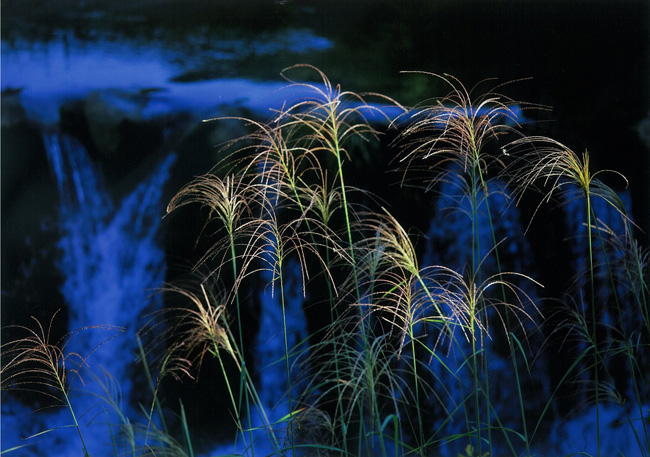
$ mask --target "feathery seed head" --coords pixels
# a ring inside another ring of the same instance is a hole
[[[32,316],[35,325],[34,329],[23,326],[16,327],[25,332],[26,336],[4,344],[1,348],[2,358],[2,366],[0,370],[0,374],[2,389],[25,389],[40,393],[57,401],[61,400],[60,395],[65,396],[67,383],[67,377],[70,372],[79,376],[79,369],[86,365],[85,359],[79,354],[74,352],[66,352],[63,340],[56,343],[51,343],[51,335],[53,323],[57,313],[52,316],[49,324],[46,329],[42,323]]]
[[[404,72],[423,74],[438,78],[450,87],[450,92],[445,96],[428,105],[415,106],[397,120],[408,120],[409,124],[399,135],[397,141],[402,144],[403,153],[400,161],[407,163],[405,172],[412,167],[425,169],[428,174],[428,179],[433,185],[444,178],[446,165],[451,162],[461,166],[464,172],[475,170],[481,173],[485,172],[489,163],[496,161],[500,163],[500,157],[486,154],[483,148],[488,141],[517,131],[520,114],[514,109],[515,102],[504,95],[491,91],[481,95],[474,95],[476,87],[468,90],[457,78],[446,74],[442,75],[425,72]],[[423,166],[417,162],[426,161],[432,162],[429,167]]]
[[[579,155],[563,144],[551,138],[539,136],[532,136],[518,139],[510,143],[507,147],[510,152],[515,158],[509,168],[510,182],[519,199],[528,188],[533,188],[539,183],[548,188],[541,202],[548,201],[554,193],[569,192],[569,185],[574,185],[588,196],[592,196],[601,198],[618,212],[622,217],[628,221],[623,203],[617,193],[600,179],[601,175],[608,174],[619,176],[627,187],[627,179],[618,171],[606,169],[593,172],[590,163],[590,156],[587,150]]]

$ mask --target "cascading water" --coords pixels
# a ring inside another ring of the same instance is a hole
[[[132,389],[131,364],[135,359],[136,332],[142,315],[161,307],[161,298],[154,291],[162,285],[165,272],[164,253],[157,240],[160,224],[162,190],[175,159],[173,155],[166,157],[142,183],[120,202],[115,204],[101,182],[101,176],[82,145],[70,137],[50,132],[44,139],[47,155],[53,171],[60,199],[59,218],[61,237],[59,242],[60,256],[56,265],[65,279],[60,289],[68,308],[70,337],[66,349],[86,357],[87,366],[79,367],[83,383],[70,376],[70,400],[78,416],[82,432],[91,455],[103,455],[108,447],[117,445],[107,431],[119,429],[120,419],[109,402],[114,401],[127,416],[136,414],[128,405]],[[52,429],[70,424],[71,420],[66,409],[47,414],[30,414],[17,404],[3,407],[3,447],[8,448],[11,443],[22,444],[18,439],[36,431]],[[24,454],[69,457],[80,455],[79,443],[70,437],[62,438],[61,433],[68,433],[69,429],[51,432],[27,442],[30,446],[24,449]]]

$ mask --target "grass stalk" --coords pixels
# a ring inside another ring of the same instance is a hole
[[[82,446],[84,457],[90,457],[84,438],[73,407],[68,395],[63,384],[59,380],[59,384],[60,388],[65,400],[66,405],[69,411]]]
[[[515,378],[515,383],[519,405],[519,411],[521,417],[527,457],[531,454],[527,422],[519,372],[517,360],[517,352],[511,340],[515,337],[512,333],[507,339],[509,352]],[[479,167],[479,175],[481,186],[483,190],[486,209],[497,269],[500,274],[502,271],[500,256],[494,225],[491,207],[489,199],[489,190],[488,185],[483,174]],[[504,304],[506,301],[506,295],[503,284],[499,284],[499,288]],[[507,312],[505,318],[507,327],[506,332],[510,332],[510,314]]]
[[[254,435],[252,429],[252,421],[249,397],[244,388],[245,378],[245,374],[248,370],[245,357],[244,350],[243,334],[241,312],[241,307],[239,295],[239,289],[237,288],[234,293],[238,331],[239,347],[242,352],[241,357],[241,367],[239,379],[239,391],[236,411],[241,411],[242,405],[242,398],[245,397],[245,401],[246,415],[248,422],[250,445],[252,456],[255,457],[255,452]],[[238,277],[237,259],[234,236],[234,228],[231,224],[227,226],[231,261],[231,267],[233,279],[233,283],[236,284]],[[219,362],[223,368],[222,361],[219,358]],[[239,424],[240,431],[242,429],[241,424]],[[238,413],[236,417],[240,417]]]
[[[587,232],[590,281],[591,303],[592,336],[594,351],[593,363],[594,363],[595,403],[596,427],[597,457],[600,457],[601,453],[600,411],[599,369],[598,356],[599,349],[598,344],[596,313],[596,303],[594,277],[593,250],[592,243],[592,225],[591,196],[588,184],[584,189],[586,205],[586,215],[587,223],[586,228]]]

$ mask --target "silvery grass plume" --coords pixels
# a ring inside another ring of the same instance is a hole
[[[254,217],[244,223],[240,228],[249,242],[244,248],[241,256],[242,262],[241,274],[236,286],[246,277],[263,270],[270,271],[273,283],[282,277],[282,269],[291,257],[296,259],[300,268],[301,280],[303,295],[306,295],[306,285],[310,277],[308,258],[312,257],[320,264],[327,280],[334,284],[328,265],[321,253],[324,248],[342,259],[349,259],[344,250],[338,245],[335,233],[317,219],[304,213],[287,220],[281,220],[282,207],[268,200],[268,190],[263,186],[257,189],[258,198],[263,202],[260,217]]]
[[[346,145],[354,137],[367,141],[378,136],[379,132],[372,126],[367,117],[370,114],[382,116],[387,122],[391,120],[379,105],[367,101],[369,97],[405,111],[398,102],[391,98],[378,93],[358,93],[351,91],[343,91],[339,85],[334,86],[324,72],[313,66],[305,64],[299,64],[284,69],[281,74],[292,86],[301,86],[313,92],[313,98],[296,103],[278,113],[277,120],[284,129],[289,129],[290,137],[298,139],[303,146],[316,154],[323,153],[327,155],[332,154],[340,161],[344,158],[352,160]],[[288,73],[299,69],[305,69],[315,72],[320,80],[320,84],[314,83],[297,82],[288,77]]]
[[[255,131],[227,143],[228,148],[237,145],[224,161],[230,170],[238,168],[259,178],[261,173],[268,178],[261,181],[280,183],[294,190],[300,182],[304,185],[308,180],[304,177],[312,171],[322,175],[323,161],[332,156],[340,163],[350,157],[347,145],[352,138],[360,138],[366,141],[377,137],[379,133],[366,118],[366,114],[378,114],[390,120],[378,105],[366,101],[366,97],[376,98],[392,106],[400,106],[395,100],[377,93],[360,94],[350,91],[342,91],[340,86],[334,86],[323,72],[311,65],[299,64],[285,69],[281,74],[292,86],[301,86],[312,92],[313,96],[278,110],[274,118],[267,124],[240,117],[225,117],[206,120],[235,119],[253,127]],[[303,69],[317,73],[322,83],[297,82],[287,77],[288,72]]]
[[[11,341],[2,345],[3,364],[1,369],[3,389],[15,389],[25,385],[31,387],[35,391],[57,401],[61,400],[58,394],[66,393],[68,372],[79,377],[79,367],[85,365],[85,359],[78,353],[65,353],[65,337],[55,343],[50,343],[53,322],[56,315],[52,317],[47,328],[36,318],[32,316],[36,329],[18,325],[17,329],[25,332],[27,336]]]
[[[427,101],[413,107],[409,111],[397,118],[395,122],[408,122],[407,126],[402,130],[396,140],[403,150],[398,161],[404,164],[404,180],[408,171],[415,171],[423,173],[427,189],[447,179],[448,169],[461,168],[465,175],[473,173],[486,177],[488,168],[493,163],[504,166],[499,154],[488,154],[486,148],[487,143],[493,140],[497,141],[505,135],[518,134],[520,116],[513,108],[517,103],[510,98],[495,91],[503,84],[487,92],[476,95],[480,83],[469,90],[456,78],[447,74],[440,75],[433,73],[417,71],[409,71],[402,73],[428,75],[439,79],[450,87],[450,93],[431,102]]]
[[[219,357],[222,351],[230,356],[239,370],[240,366],[236,346],[232,343],[227,316],[226,305],[221,303],[216,305],[209,298],[205,287],[201,284],[201,295],[180,287],[166,286],[163,291],[179,295],[188,301],[189,306],[173,307],[166,312],[174,317],[170,320],[173,324],[168,333],[173,336],[173,342],[168,350],[170,354],[182,354],[178,365],[180,372],[192,377],[189,370],[193,367],[200,367],[206,354],[210,354],[215,357]]]
[[[266,190],[264,197],[277,203],[280,198],[284,209],[296,209],[300,214],[313,212],[323,224],[328,225],[335,211],[340,205],[340,194],[329,180],[327,170],[311,149],[298,145],[300,138],[291,138],[292,132],[280,122],[286,113],[282,110],[271,123],[267,124],[243,118],[236,118],[254,127],[254,131],[244,137],[237,139],[233,145],[244,141],[245,145],[236,147],[225,160],[229,163],[229,169],[237,169],[249,186]]]
[[[223,178],[213,174],[208,174],[198,177],[184,187],[173,196],[167,207],[167,215],[187,205],[198,204],[208,210],[204,231],[208,228],[214,229],[210,222],[215,221],[220,225],[214,228],[217,234],[220,228],[225,230],[224,236],[217,240],[199,259],[195,268],[201,266],[214,259],[221,257],[216,263],[217,267],[212,273],[218,272],[223,265],[229,261],[226,256],[235,253],[227,251],[236,243],[239,228],[243,221],[251,217],[255,203],[252,199],[249,183],[244,181],[237,175],[229,175]]]
[[[490,323],[487,317],[494,312],[500,324],[508,335],[514,330],[509,326],[505,317],[506,313],[515,316],[514,323],[520,327],[525,334],[526,330],[523,320],[529,320],[534,323],[536,318],[529,310],[538,315],[542,315],[533,300],[522,287],[517,284],[518,280],[523,279],[537,286],[542,287],[542,285],[529,276],[518,272],[500,272],[489,276],[480,282],[476,282],[471,275],[465,275],[444,266],[433,266],[426,269],[427,276],[432,283],[434,292],[432,296],[445,307],[465,311],[457,316],[457,322],[466,340],[478,339],[479,343],[483,344],[485,339],[490,337]],[[494,298],[489,292],[496,288],[503,288],[506,292],[507,297]]]
[[[217,219],[222,223],[228,235],[232,235],[235,231],[239,221],[245,214],[250,214],[250,205],[246,197],[246,187],[248,183],[243,182],[237,175],[229,175],[223,178],[213,174],[207,174],[196,178],[175,194],[167,206],[167,214],[189,204],[198,203],[209,210],[208,219]]]
[[[421,323],[437,323],[448,331],[455,325],[466,331],[473,320],[478,331],[488,332],[487,323],[477,319],[487,309],[494,309],[505,327],[504,310],[534,321],[527,308],[539,312],[534,302],[515,280],[523,279],[539,286],[538,282],[525,274],[514,272],[502,272],[492,275],[477,284],[471,276],[464,275],[444,266],[420,266],[410,236],[394,217],[384,209],[384,213],[365,215],[358,227],[372,234],[359,243],[358,252],[362,252],[360,265],[367,266],[360,276],[374,282],[374,291],[370,298],[372,305],[377,311],[388,312],[390,323],[398,328],[404,341],[407,334]],[[510,300],[492,298],[487,291],[496,287],[505,289],[508,293]]]
[[[398,347],[398,358],[401,353],[402,348],[407,336],[414,339],[414,330],[423,319],[445,323],[451,320],[451,316],[446,316],[432,297],[426,297],[427,288],[411,238],[398,221],[384,208],[381,213],[364,213],[356,227],[357,231],[368,234],[356,244],[360,260],[359,265],[360,275],[367,293],[368,307],[398,332],[400,343]],[[430,315],[424,314],[425,308]]]
[[[312,217],[316,217],[324,226],[330,227],[331,221],[337,211],[341,206],[341,195],[334,183],[329,182],[327,169],[319,168],[314,171],[318,174],[318,180],[312,184],[307,184],[300,189],[300,198],[304,201],[300,206],[308,214],[313,213]],[[353,207],[350,211],[354,212]]]
[[[225,158],[220,161],[217,167],[225,170],[227,174],[236,174],[249,185],[254,185],[258,183],[265,186],[275,186],[286,189],[288,194],[293,196],[300,184],[304,184],[308,172],[319,167],[318,162],[308,149],[290,144],[288,133],[277,120],[283,115],[281,111],[269,124],[242,117],[229,117],[215,118],[207,121],[223,120],[227,119],[240,121],[247,127],[253,130],[247,134],[228,142],[224,145]]]
[[[276,214],[282,213],[279,219],[286,220],[286,213],[295,218],[295,227],[303,223],[311,241],[323,238],[311,232],[326,230],[328,236],[335,236],[327,227],[334,213],[340,206],[340,194],[328,179],[328,173],[311,150],[298,146],[290,146],[284,126],[274,120],[270,125],[243,118],[235,118],[252,126],[254,130],[249,134],[234,141],[231,145],[237,145],[225,160],[238,178],[225,178],[232,182],[237,181],[240,196],[239,201],[248,201],[246,214],[252,216],[246,219],[246,225],[249,229],[265,219],[277,221]],[[218,194],[210,197],[207,205],[214,206],[214,200],[227,201],[226,210],[221,211],[224,225],[230,223],[229,215],[235,213],[227,210],[235,206],[227,197]],[[199,186],[192,184],[179,193],[177,197],[190,197],[185,201],[201,201],[203,196],[196,192]],[[181,206],[175,200],[174,207]],[[210,180],[219,180],[211,175]]]
[[[178,287],[168,287],[167,290],[189,300],[190,307],[176,307],[171,310],[174,324],[169,331],[172,341],[167,350],[165,358],[171,366],[170,370],[193,377],[189,370],[199,368],[205,356],[209,354],[217,360],[224,379],[238,429],[243,433],[242,412],[235,396],[221,353],[227,354],[232,360],[243,379],[242,386],[258,408],[263,418],[263,428],[267,431],[274,446],[278,448],[279,442],[265,411],[249,372],[243,368],[243,358],[228,322],[226,305],[215,297],[210,297],[206,288],[202,283],[200,294]]]
[[[602,199],[619,213],[627,222],[631,222],[626,214],[623,202],[615,191],[601,180],[602,176],[609,174],[621,179],[627,188],[628,182],[624,175],[617,171],[608,169],[593,171],[591,168],[589,151],[585,151],[580,155],[558,141],[547,137],[539,136],[519,138],[504,147],[514,159],[506,172],[518,203],[526,190],[539,188],[541,184],[546,189],[535,213],[543,203],[548,203],[554,194],[566,195],[571,190],[571,186],[575,186],[589,198],[597,197]]]
[[[350,91],[343,91],[339,85],[334,86],[322,71],[312,65],[300,64],[286,69],[280,74],[293,85],[307,88],[313,92],[314,97],[294,104],[281,112],[277,118],[283,129],[289,131],[289,137],[297,139],[297,145],[308,150],[316,157],[325,162],[333,157],[336,162],[336,172],[343,210],[349,253],[352,260],[352,274],[356,278],[353,235],[351,226],[352,222],[348,204],[348,193],[343,171],[344,160],[352,160],[348,148],[351,140],[355,138],[367,141],[378,136],[379,132],[369,122],[366,115],[370,113],[377,114],[391,121],[381,108],[366,101],[366,97],[372,97],[394,106],[401,106],[394,100],[377,93],[360,94]],[[288,77],[287,73],[298,69],[304,69],[315,72],[321,80],[321,84],[297,82]],[[358,282],[355,278],[355,289],[358,288]]]
[[[72,334],[68,334],[55,343],[51,342],[52,330],[57,311],[51,318],[47,328],[36,318],[31,316],[36,328],[24,326],[15,326],[18,330],[23,331],[27,335],[1,345],[2,365],[0,372],[1,386],[3,390],[23,390],[41,394],[65,406],[69,411],[74,427],[77,431],[84,456],[90,456],[72,403],[68,395],[68,374],[74,375],[83,383],[80,371],[87,366],[86,357],[76,352],[67,352],[66,344]],[[77,330],[82,331],[94,329],[117,329],[113,327],[87,327]],[[38,434],[49,432],[45,431]]]

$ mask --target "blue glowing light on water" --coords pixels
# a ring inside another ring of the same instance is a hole
[[[213,116],[221,105],[238,105],[268,116],[271,109],[278,109],[307,95],[308,89],[296,87],[290,91],[279,90],[287,85],[281,81],[258,81],[251,79],[229,77],[224,75],[190,81],[178,81],[178,77],[186,70],[187,58],[183,49],[171,49],[162,45],[105,39],[89,43],[64,34],[46,42],[2,42],[2,90],[21,89],[19,96],[29,118],[46,125],[56,124],[59,119],[59,109],[68,101],[81,99],[96,91],[111,93],[118,102],[134,105],[130,110],[137,109],[139,118],[145,119],[177,112],[189,112],[201,118]],[[298,53],[326,50],[333,46],[332,42],[307,30],[291,29],[270,42],[226,40],[209,45],[223,50],[213,58],[216,62],[232,55],[242,60],[248,51],[258,56],[285,51]]]

